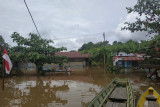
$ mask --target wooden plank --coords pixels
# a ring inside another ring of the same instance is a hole
[[[160,65],[151,65],[151,68],[156,69],[160,69]]]
[[[153,102],[154,101],[148,101],[148,107],[154,107]]]
[[[127,92],[126,88],[119,88],[121,89],[119,95],[118,99],[119,98],[127,100]]]
[[[99,98],[100,104],[103,100],[102,94]]]
[[[113,103],[111,102],[107,102],[106,107],[112,107]]]
[[[159,102],[153,101],[148,101],[148,107],[160,107],[158,103]]]
[[[118,107],[119,105],[119,103],[113,103],[112,107]]]
[[[112,93],[109,98],[109,99],[114,100],[127,100],[127,92],[126,88],[119,88],[117,87]]]
[[[158,102],[154,102],[154,107],[160,107],[160,106]]]
[[[126,107],[127,106],[126,103],[119,103],[119,106],[117,107]]]
[[[100,104],[97,99],[94,103],[94,107],[96,107]]]
[[[115,88],[115,89],[111,94],[109,98],[115,98],[115,97],[117,94],[119,90],[117,89],[119,88]]]
[[[106,107],[126,107],[126,103],[122,103],[112,102],[107,102]]]
[[[154,95],[147,95],[146,98],[148,101],[156,101],[157,99],[158,98]]]
[[[148,107],[148,102],[147,99],[144,103],[143,107]]]

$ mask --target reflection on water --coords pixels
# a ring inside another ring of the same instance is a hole
[[[154,81],[146,78],[146,76],[144,72],[121,74],[106,74],[102,71],[104,70],[94,69],[89,69],[91,70],[87,70],[80,72],[76,72],[74,73],[70,76],[66,76],[63,74],[57,74],[53,76],[50,75],[46,76],[26,76],[16,77],[6,78],[5,81],[5,89],[3,92],[0,88],[0,107],[17,106],[35,107],[39,106],[46,107],[44,106],[65,107],[75,106],[78,107],[85,106],[92,100],[97,93],[101,91],[101,89],[105,87],[114,77],[125,78],[129,78],[133,87],[134,90],[136,90],[136,96],[137,100],[141,93],[145,90],[150,86],[154,87],[160,94],[160,82],[158,81]],[[0,86],[2,86],[2,80],[0,80]]]

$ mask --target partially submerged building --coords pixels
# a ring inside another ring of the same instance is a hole
[[[91,65],[91,61],[89,60],[90,54],[83,54],[80,52],[75,51],[73,52],[57,52],[56,51],[55,56],[66,56],[68,58],[68,62],[66,64],[65,62],[63,66],[70,66],[72,68],[83,68]],[[58,66],[60,66],[59,64]]]
[[[144,61],[144,54],[143,54],[129,53],[131,54],[123,53],[122,52],[120,53],[116,56],[113,57],[113,65],[115,65],[125,67],[135,67],[139,66],[140,63]]]
[[[26,63],[19,63],[18,66],[21,71],[25,74],[36,74],[37,72],[36,65],[34,63],[28,62]]]
[[[89,57],[91,55],[87,54],[83,54],[79,52],[57,52],[56,51],[55,56],[66,56],[68,58],[68,62],[63,64],[53,64],[55,63],[49,64],[45,64],[43,65],[43,69],[53,69],[55,68],[57,70],[63,69],[65,65],[66,66],[70,66],[72,70],[73,69],[80,69],[86,67],[91,66],[91,60],[90,62]],[[25,73],[30,74],[30,73],[32,74],[37,72],[36,65],[32,63],[28,62],[29,63],[19,63],[19,67],[22,72]]]

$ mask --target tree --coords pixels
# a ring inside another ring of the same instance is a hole
[[[118,43],[119,42],[115,41],[114,40],[113,45]]]
[[[89,42],[86,44],[85,42],[80,49],[77,50],[79,51],[88,50],[92,48],[94,44],[95,43]]]
[[[140,31],[147,31],[149,35],[150,34],[155,34],[155,33],[159,35],[160,35],[160,22],[159,24],[160,20],[160,1],[158,0],[138,0],[137,4],[133,7],[128,7],[126,8],[129,14],[130,13],[138,13],[140,17],[140,18],[136,18],[136,21],[132,23],[130,22],[126,22],[125,24],[127,25],[121,30],[130,30],[131,32]],[[145,18],[141,18],[141,15],[142,16],[146,17]]]
[[[149,35],[155,36],[149,40],[145,40],[140,42],[139,47],[140,47],[138,52],[141,53],[145,54],[149,56],[150,56],[150,60],[158,60],[156,59],[160,57],[160,48],[159,50],[160,44],[160,11],[160,1],[158,0],[138,0],[137,4],[133,7],[130,7],[126,8],[129,14],[130,13],[137,13],[139,14],[139,18],[136,18],[136,21],[132,23],[130,22],[125,22],[126,26],[121,29],[124,30],[130,30],[131,32],[140,31],[144,31],[148,32],[148,36]]]
[[[109,41],[102,41],[104,42],[99,42],[94,45],[94,47],[99,48],[97,47],[101,47],[104,46],[102,47],[109,45]]]
[[[29,34],[29,38],[25,38],[18,33],[16,32],[14,32],[11,36],[11,38],[14,40],[12,41],[17,43],[17,46],[15,46],[10,49],[12,53],[11,55],[12,60],[14,63],[15,64],[19,62],[30,62],[35,63],[38,70],[38,71],[42,70],[42,68],[43,64],[48,63],[62,63],[63,61],[67,61],[65,57],[57,57],[55,56],[55,52],[64,50],[67,49],[63,47],[61,48],[56,48],[52,46],[53,42],[52,40],[43,39],[36,34],[31,33]]]
[[[77,51],[82,51],[86,50],[86,51],[93,48],[99,48],[103,46],[103,47],[109,45],[109,41],[106,41],[102,42],[98,42],[94,44],[95,43],[89,42],[87,44],[83,44],[82,47]]]

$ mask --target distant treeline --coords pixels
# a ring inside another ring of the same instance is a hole
[[[90,42],[83,44],[81,48],[78,50],[81,51],[83,53],[87,53],[91,54],[91,55],[90,59],[92,60],[92,64],[96,66],[103,66],[104,55],[105,53],[106,61],[106,65],[108,66],[112,66],[113,62],[113,56],[117,55],[120,52],[124,52],[129,54],[130,53],[134,53],[145,54],[145,55],[150,57],[148,61],[146,63],[156,64],[160,64],[160,63],[157,58],[159,58],[160,56],[159,45],[160,47],[160,38],[159,36],[155,36],[149,40],[142,40],[139,42],[131,40],[129,40],[123,43],[123,42],[114,41],[113,44],[109,44],[109,42],[108,41],[95,43]]]

